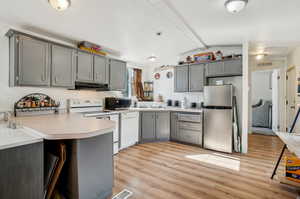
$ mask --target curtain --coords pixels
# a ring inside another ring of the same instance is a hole
[[[135,89],[133,89],[135,93],[134,93],[138,100],[141,101],[143,100],[144,96],[143,86],[142,81],[142,70],[140,69],[134,69],[134,73],[133,88]]]

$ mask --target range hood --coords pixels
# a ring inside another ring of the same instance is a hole
[[[75,84],[75,90],[87,90],[104,91],[109,91],[108,84],[95,83],[89,82],[76,81]]]

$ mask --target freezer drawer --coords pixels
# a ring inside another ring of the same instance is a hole
[[[232,153],[232,138],[232,109],[204,109],[204,148],[210,149],[218,151]]]
[[[232,99],[233,89],[232,85],[226,85],[222,86],[205,86],[204,89],[204,106],[213,106],[228,107],[232,107]]]

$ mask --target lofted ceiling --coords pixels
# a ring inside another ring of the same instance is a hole
[[[47,0],[11,0],[2,2],[0,9],[0,21],[29,30],[39,30],[73,40],[85,40],[97,43],[120,52],[123,58],[140,63],[149,63],[146,57],[157,55],[159,64],[171,64],[176,63],[179,55],[184,52],[204,46],[199,41],[199,37],[208,45],[240,44],[244,41],[293,42],[300,41],[300,26],[297,22],[300,18],[299,10],[300,6],[300,1],[290,0],[249,0],[249,4],[243,12],[234,15],[227,12],[224,6],[224,0],[117,0],[71,0],[72,4],[70,8],[63,12],[58,12],[49,5]],[[186,22],[196,34],[192,34],[191,30],[184,24],[182,20]],[[169,4],[177,11],[177,15],[166,5]],[[157,37],[156,32],[162,32],[161,36]]]

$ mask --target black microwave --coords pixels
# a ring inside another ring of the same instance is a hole
[[[131,100],[130,99],[122,98],[110,97],[106,97],[105,100],[105,109],[108,110],[124,109],[129,108],[131,104]]]

